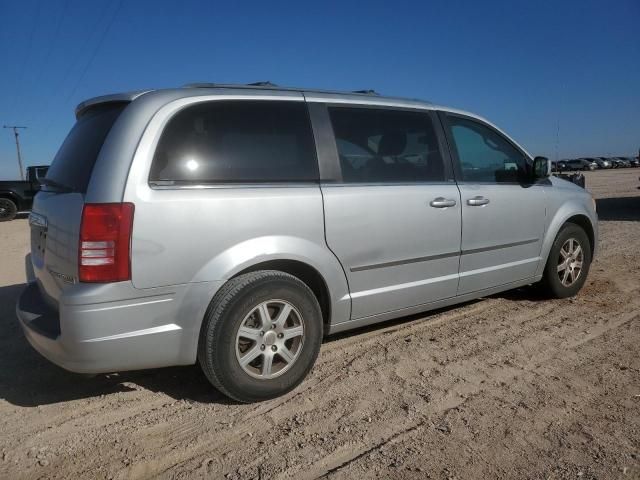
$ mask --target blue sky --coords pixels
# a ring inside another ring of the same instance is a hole
[[[337,2],[252,2],[97,0],[0,0],[0,124],[28,125],[21,137],[25,164],[48,164],[73,123],[73,107],[87,97],[126,90],[179,86],[196,80],[238,84],[269,79],[276,84],[350,90],[372,88],[383,94],[420,98],[477,112],[503,128],[533,154],[566,157],[588,155],[632,155],[640,146],[640,0],[493,1]],[[0,178],[17,178],[18,172],[13,138],[8,130],[0,130]]]

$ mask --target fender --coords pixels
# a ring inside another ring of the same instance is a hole
[[[541,259],[535,276],[542,276],[551,247],[557,235],[561,228],[571,217],[580,216],[586,217],[590,224],[593,231],[594,241],[594,246],[592,254],[592,258],[595,256],[598,242],[598,230],[597,217],[585,202],[580,199],[572,199],[565,202],[554,212],[546,230],[541,252]]]
[[[331,320],[332,324],[349,321],[351,312],[351,301],[347,281],[341,265],[329,249],[304,238],[291,236],[263,236],[244,241],[225,250],[205,264],[195,275],[192,282],[206,282],[214,280],[228,280],[241,271],[263,262],[277,260],[294,260],[307,264],[319,272],[328,288],[332,313]]]

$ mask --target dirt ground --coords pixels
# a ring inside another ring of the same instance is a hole
[[[42,359],[25,341],[14,315],[15,299],[24,285],[24,256],[28,252],[26,219],[0,224],[0,478],[156,478],[300,479],[401,478],[469,479],[484,478],[640,478],[640,210],[639,169],[590,172],[586,182],[598,199],[601,238],[599,254],[584,290],[574,299],[549,301],[538,298],[534,290],[526,288],[429,314],[415,316],[327,339],[312,374],[297,390],[281,398],[251,406],[232,403],[211,388],[197,366],[87,377],[68,373]]]

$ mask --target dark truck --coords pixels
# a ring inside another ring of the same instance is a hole
[[[17,212],[31,209],[34,196],[40,188],[40,183],[47,173],[49,166],[31,166],[27,168],[27,180],[21,181],[0,181],[0,222],[12,220],[16,217]]]

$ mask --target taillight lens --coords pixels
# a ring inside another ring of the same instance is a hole
[[[127,280],[131,279],[130,258],[130,249],[134,207],[133,203],[107,203],[103,204],[85,204],[83,209],[80,233],[79,258],[79,281],[84,282],[114,282]]]

